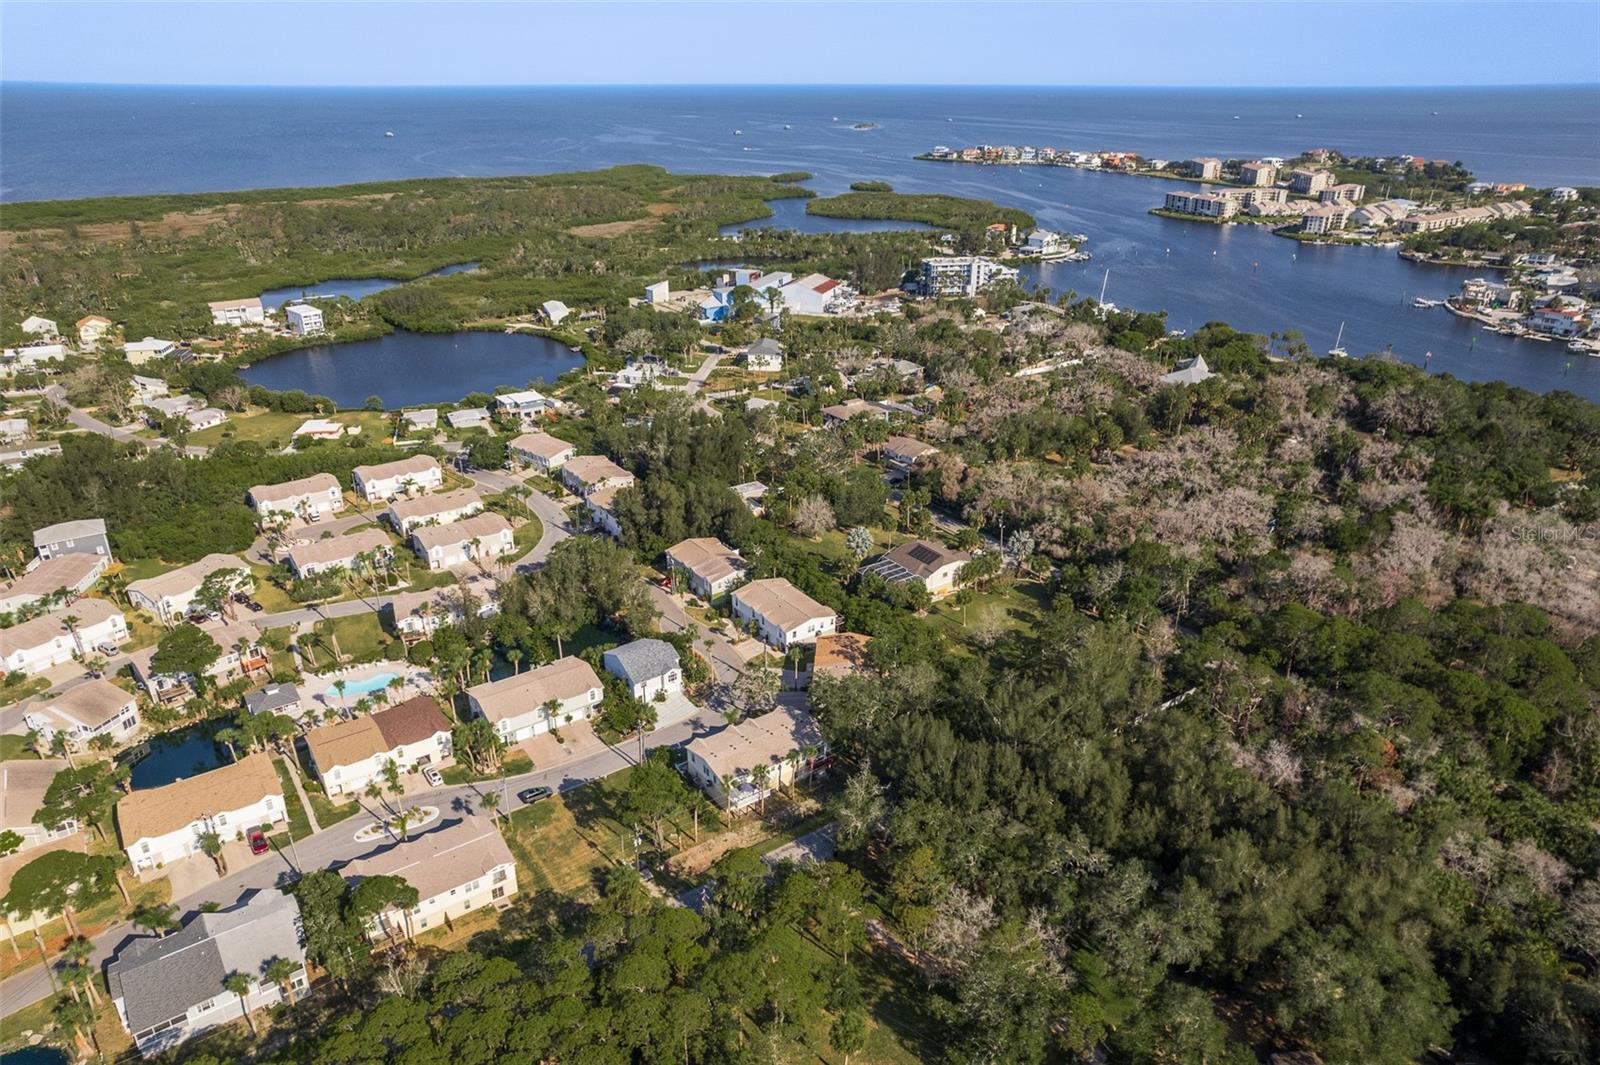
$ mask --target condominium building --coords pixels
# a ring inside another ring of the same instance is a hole
[[[955,296],[973,297],[991,284],[1017,280],[1019,274],[1017,270],[982,256],[945,256],[922,259],[917,290],[923,295],[930,297]]]

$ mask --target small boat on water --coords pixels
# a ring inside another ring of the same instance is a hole
[[[397,135],[392,131],[386,131],[384,135],[387,138],[393,138]]]
[[[742,136],[742,129],[734,129],[734,136]]]
[[[1432,299],[1421,297],[1413,298],[1412,306],[1416,308],[1427,309],[1439,307],[1444,305],[1444,299]]]
[[[791,130],[793,125],[785,123],[783,127],[786,130]]]
[[[1335,344],[1328,352],[1328,355],[1337,358],[1348,358],[1349,354],[1347,350],[1342,347],[1342,335],[1345,323],[1341,321]]]

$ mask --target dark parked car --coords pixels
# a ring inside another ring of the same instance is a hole
[[[252,599],[248,599],[244,605],[252,612],[260,612],[264,610],[264,608],[262,604]]]
[[[549,787],[540,786],[522,790],[517,793],[518,800],[525,804],[531,804],[551,797],[553,793]]]
[[[259,855],[266,853],[269,849],[268,841],[263,831],[259,828],[251,830],[248,834],[248,840],[252,854]]]

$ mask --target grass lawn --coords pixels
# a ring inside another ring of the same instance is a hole
[[[502,832],[517,862],[520,891],[551,891],[565,895],[591,898],[596,895],[595,875],[618,860],[620,842],[614,834],[609,840],[580,828],[563,795],[516,811],[502,821]]]
[[[113,889],[107,898],[87,908],[74,913],[76,924],[83,935],[93,937],[126,915],[142,907],[163,904],[171,899],[171,885],[167,877],[163,876],[144,883],[125,878],[123,882],[128,889],[132,905],[124,905],[121,894]],[[16,958],[8,948],[0,952],[0,979],[39,963],[38,951],[30,932],[19,936],[19,943],[23,948],[21,959]],[[50,958],[54,960],[69,938],[65,919],[58,918],[44,924],[39,930]]]
[[[148,620],[148,616],[139,611],[123,610],[124,616],[127,621],[131,639],[121,647],[126,652],[152,646],[158,642],[167,629],[154,620]]]
[[[32,759],[38,759],[38,755],[28,744],[25,736],[5,734],[0,736],[0,761],[6,761]]]
[[[342,654],[348,659],[358,663],[380,661],[391,638],[383,631],[377,613],[366,612],[361,614],[332,619],[333,633]],[[302,644],[302,653],[307,659],[309,668],[320,669],[334,665],[331,651],[318,640],[305,640]]]
[[[0,686],[0,705],[10,705],[47,690],[51,686],[48,678],[42,676],[23,679],[22,674],[12,674],[20,679],[16,683]]]
[[[460,763],[441,769],[441,775],[446,784],[453,785],[499,781],[501,773],[475,774],[464,764]],[[534,767],[528,755],[517,747],[507,752],[501,763],[506,776],[513,776],[532,771]]]
[[[951,597],[931,608],[927,619],[935,629],[960,639],[982,626],[999,631],[1008,631],[1033,626],[1048,608],[1048,592],[1043,584],[1034,582],[992,586],[990,590],[977,594],[964,606],[957,605]]]
[[[57,1000],[52,996],[21,1009],[0,1019],[0,1046],[12,1051],[20,1048],[12,1043],[21,1040],[26,1032],[43,1033],[53,1029],[52,1011]]]
[[[306,795],[320,827],[325,829],[352,816],[360,810],[359,802],[353,801],[342,804],[336,804],[319,790],[307,782]]]
[[[519,553],[532,549],[538,542],[542,535],[542,523],[537,517],[530,514],[525,523],[514,529],[514,542]]]
[[[285,446],[290,443],[292,432],[313,415],[249,409],[239,414],[230,414],[226,423],[191,434],[187,443],[200,446],[214,446],[226,439],[250,441]],[[360,436],[363,442],[380,444],[391,435],[392,425],[388,416],[380,412],[348,411],[327,416],[332,420],[348,426],[359,425],[362,430]]]
[[[255,579],[255,585],[251,597],[261,603],[266,613],[279,613],[298,609],[303,605],[295,601],[281,588],[268,578],[272,568],[258,564],[250,565],[250,570]]]
[[[287,834],[294,840],[299,840],[311,834],[312,830],[310,822],[296,790],[290,769],[278,758],[273,758],[273,764],[279,778],[283,792],[288,823]],[[286,842],[279,839],[285,833],[279,833],[272,837],[274,841]]]
[[[155,559],[145,559],[136,561],[124,563],[121,573],[131,582],[146,579],[153,577],[177,568],[177,564],[171,564]]]

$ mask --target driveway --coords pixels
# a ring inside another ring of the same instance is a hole
[[[693,635],[697,650],[708,654],[717,680],[723,683],[732,683],[744,673],[748,659],[726,636],[716,633],[688,615],[677,597],[654,582],[646,582],[652,598],[660,613],[659,623],[665,632],[690,631]],[[710,648],[706,647],[706,641],[710,641]]]

